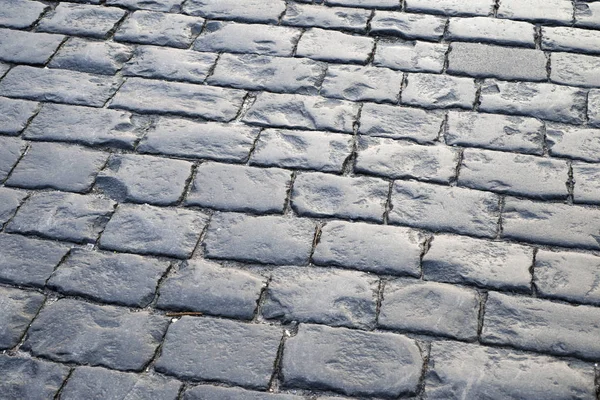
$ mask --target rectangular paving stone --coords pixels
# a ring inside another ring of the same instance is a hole
[[[184,264],[164,280],[160,287],[157,307],[163,309],[187,312],[199,312],[204,314],[249,320],[253,318],[262,289],[266,284],[267,278],[247,271],[225,267],[209,261],[197,259]]]
[[[391,139],[373,138],[359,138],[358,147],[358,154],[355,165],[356,172],[381,176],[393,179],[413,179],[443,183],[449,183],[455,176],[458,163],[458,152],[454,149],[444,146],[423,146]]]
[[[404,279],[385,282],[384,293],[378,323],[383,328],[403,331],[445,336],[461,340],[475,340],[477,336],[480,303],[478,294],[475,290],[458,287],[453,285],[415,280]]]
[[[588,123],[592,126],[600,128],[600,90],[594,89],[589,91],[588,98],[587,115],[588,119]]]
[[[540,296],[544,297],[597,306],[600,305],[600,289],[597,284],[600,279],[600,257],[589,254],[570,252],[556,252],[541,250],[536,254],[536,261],[533,269],[534,283]]]
[[[238,399],[253,400],[303,400],[304,397],[288,394],[265,392],[259,392],[251,391],[235,387],[229,387],[205,385],[199,385],[185,391],[183,398],[185,400],[221,400],[225,399],[232,400]]]
[[[374,38],[355,36],[340,32],[321,29],[319,28],[311,28],[302,35],[297,46],[296,55],[302,57],[306,57],[318,60],[342,63],[350,63],[365,64],[374,48]]]
[[[114,39],[118,41],[165,46],[180,48],[188,48],[200,32],[204,23],[203,18],[197,18],[184,15],[149,11],[136,11],[130,15],[114,34]]]
[[[291,206],[301,216],[323,217],[330,216],[344,218],[382,222],[389,189],[389,183],[381,179],[365,177],[344,177],[316,172],[312,173],[303,172],[298,174],[294,182],[291,197]]]
[[[537,119],[518,116],[511,116],[466,112],[449,111],[446,125],[445,140],[447,144],[468,147],[478,147],[496,150],[542,155],[544,142],[544,123]]]
[[[403,336],[389,333],[366,332],[344,328],[333,328],[325,326],[301,324],[297,335],[286,340],[282,362],[283,387],[332,390],[355,396],[371,396],[396,398],[402,394],[416,394],[422,365],[420,350],[414,341]]]
[[[433,43],[418,41],[398,41],[380,40],[377,45],[372,65],[410,72],[422,72],[441,73],[443,69],[448,45],[440,43]]]
[[[497,46],[475,43],[456,42],[451,44],[451,49],[448,56],[449,62],[447,72],[451,74],[471,76],[478,78],[486,78],[493,77],[501,79],[512,80],[545,81],[547,77],[546,65],[547,61],[545,54],[539,50]]]
[[[67,295],[82,296],[96,301],[134,307],[145,307],[153,300],[158,282],[169,267],[169,263],[139,256],[130,254],[109,253],[79,249],[73,249],[65,261],[57,268],[48,281],[47,286],[52,289]]]
[[[401,7],[396,0],[324,0],[326,5],[332,5],[347,6],[367,8],[388,9],[396,9]]]
[[[542,37],[541,46],[543,50],[580,52],[594,54],[600,54],[600,46],[598,42],[600,39],[600,32],[592,30],[567,27],[542,27]]]
[[[5,287],[0,287],[0,349],[11,349],[19,343],[29,325],[34,318],[41,307],[45,300],[45,296],[40,293],[32,291],[25,291],[13,288]]]
[[[492,14],[493,10],[494,2],[493,0],[405,0],[405,10],[411,12],[417,12],[452,15],[482,15],[486,16]]]
[[[0,3],[0,25],[5,27],[21,29],[30,27],[37,21],[39,17],[49,6],[39,1],[21,0],[2,0]]]
[[[432,344],[428,371],[425,378],[425,396],[429,399],[470,398],[487,398],[494,399],[509,398],[562,400],[568,398],[594,398],[594,375],[591,367],[583,363],[503,349],[456,342],[435,341]]]
[[[66,69],[97,74],[113,75],[122,68],[123,64],[131,58],[133,51],[132,47],[112,42],[103,42],[91,41],[78,38],[70,38],[59,50],[54,56],[48,66],[52,68]]]
[[[156,80],[150,80],[132,77],[123,84],[111,102],[110,108],[119,108],[142,113],[175,114],[190,117],[198,117],[225,122],[233,120],[236,116],[244,100],[245,92],[239,90],[175,82],[168,82]]]
[[[392,208],[389,214],[390,223],[405,225],[431,230],[437,232],[449,232],[484,237],[495,237],[500,212],[499,205],[499,197],[491,193],[456,187],[447,187],[407,181],[395,181],[391,195],[391,202]]]
[[[545,83],[515,82],[506,82],[491,80],[487,80],[482,84],[480,110],[486,112],[529,116],[546,120],[575,124],[582,123],[585,118],[585,105],[586,93],[581,89]]]
[[[586,127],[552,124],[547,124],[547,141],[550,155],[575,159],[591,162],[600,162],[600,129],[594,129]]]
[[[592,28],[596,28],[596,29],[600,27],[600,3],[596,2],[576,2],[575,5],[575,26],[585,27]]]
[[[0,226],[6,224],[13,216],[23,201],[27,196],[26,192],[3,187],[0,187]]]
[[[548,23],[571,24],[573,17],[573,3],[568,0],[530,0],[526,3],[521,0],[502,0],[497,11],[497,17],[518,20],[526,20],[534,22]]]
[[[281,15],[286,9],[286,3],[282,0],[190,0],[183,3],[183,12],[190,15],[195,15],[204,17],[208,19],[215,19],[232,20],[246,22],[251,22],[277,24]]]
[[[282,25],[300,26],[310,28],[315,27],[329,29],[363,32],[367,30],[367,23],[371,15],[371,11],[365,9],[341,7],[324,7],[320,5],[289,3],[281,21]]]
[[[189,258],[195,248],[201,233],[208,220],[207,215],[198,211],[178,208],[161,208],[144,204],[140,205],[121,204],[106,226],[99,243],[100,247],[104,249],[142,254],[163,255],[178,258]]]
[[[27,125],[38,109],[38,103],[22,100],[0,97],[0,115],[2,115],[2,125],[0,125],[0,134],[14,136],[18,135]],[[4,159],[1,156],[0,159]]]
[[[87,150],[78,146],[40,142],[31,144],[26,153],[14,169],[6,184],[12,186],[30,189],[53,189],[83,193],[90,190],[98,173],[102,169],[108,158],[109,154],[105,152]]]
[[[582,359],[597,360],[600,356],[600,345],[597,340],[600,330],[600,310],[594,307],[586,306],[573,306],[535,298],[511,296],[490,291],[485,307],[485,315],[480,339],[484,343],[508,345],[526,350],[563,356],[574,356]]]
[[[376,313],[377,293],[379,282],[377,277],[360,272],[310,267],[282,267],[274,270],[266,292],[265,302],[261,308],[262,316],[268,319],[277,319],[286,322],[317,323],[332,326],[342,326],[368,329],[375,325]]]
[[[600,250],[600,242],[598,236],[598,225],[600,221],[600,212],[594,209],[565,204],[551,203],[540,203],[527,200],[521,200],[507,197],[502,216],[503,237],[530,242],[567,247],[577,247]]]
[[[471,18],[450,18],[446,37],[454,41],[485,42],[502,45],[512,46],[535,47],[535,26],[527,22],[502,19],[498,19],[487,17],[473,17]]]
[[[124,202],[144,203],[160,205],[171,205],[176,203],[183,197],[187,182],[192,173],[192,162],[144,155],[122,154],[114,154],[108,161],[105,168],[97,176],[95,189],[103,193],[117,202]]]
[[[52,192],[37,192],[31,195],[6,228],[7,232],[26,234],[32,234],[52,239],[63,240],[79,243],[89,243],[95,241],[113,212],[116,203],[105,198],[95,195],[84,195],[72,193]],[[40,221],[45,221],[41,225]]]
[[[402,227],[387,226],[355,222],[331,221],[323,227],[312,258],[313,263],[324,266],[336,266],[383,274],[420,276],[420,258],[422,250],[421,246],[423,239],[416,231]]]
[[[128,76],[137,76],[146,78],[184,81],[194,83],[203,83],[216,60],[218,55],[213,53],[202,53],[190,50],[185,50],[169,48],[164,48],[156,46],[138,46],[133,56],[123,68],[123,75]]]
[[[16,30],[4,29],[0,29],[0,60],[7,62],[13,63],[34,64],[41,65],[45,64],[58,48],[65,38],[64,36],[44,33],[36,33]]]
[[[160,356],[155,367],[159,372],[185,379],[205,380],[216,381],[265,390],[269,384],[282,335],[281,328],[263,324],[250,324],[221,319],[184,317],[170,325]]]
[[[72,142],[92,146],[106,146],[129,149],[133,148],[142,135],[145,124],[134,118],[131,113],[124,111],[93,108],[77,106],[44,103],[40,111],[28,126],[23,134],[24,138],[34,140]]]
[[[11,69],[0,83],[0,91],[4,96],[24,99],[98,107],[102,107],[118,88],[118,78],[96,75],[73,71],[53,69],[37,68],[19,65]]]
[[[557,52],[551,53],[551,60],[552,66],[550,76],[551,81],[557,83],[575,86],[590,87],[600,87],[600,77],[597,72],[600,68],[600,57],[577,54]]]
[[[573,174],[573,178],[575,182],[573,197],[574,202],[577,203],[600,204],[600,165],[576,162],[572,164]]]
[[[531,275],[530,270],[533,260],[533,249],[525,246],[503,242],[497,242],[471,238],[463,236],[436,235],[430,245],[429,249],[422,258],[423,277],[427,280],[463,284],[502,290],[528,292],[531,288]]]
[[[284,94],[276,94],[261,92],[257,98],[243,118],[246,123],[272,127],[297,128],[315,130],[321,129],[349,133],[353,133],[353,126],[358,114],[359,105],[348,101],[311,96]]]
[[[401,73],[385,68],[354,66],[346,66],[330,65],[328,69],[322,84],[320,94],[326,97],[340,98],[352,101],[368,101],[397,103],[399,98],[403,76]]]
[[[143,153],[162,154],[185,157],[200,158],[232,162],[242,162],[247,158],[259,132],[259,128],[254,128],[239,124],[223,124],[211,122],[194,122],[189,120],[160,118],[154,127],[150,129],[137,148],[138,151]]]
[[[239,55],[233,54],[222,54],[212,75],[208,78],[207,83],[211,85],[224,86],[253,90],[265,90],[273,92],[305,94],[317,94],[327,67],[325,63],[314,61],[309,59],[276,57],[248,54]]]
[[[101,39],[105,38],[108,34],[115,26],[126,14],[124,10],[114,7],[103,7],[98,5],[82,4],[76,4],[60,2],[55,9],[43,17],[36,28],[40,31],[55,33],[59,33],[76,36],[87,36]]]
[[[0,136],[0,182],[3,182],[8,176],[27,147],[27,143],[19,138],[5,137]]]
[[[201,164],[196,170],[195,176],[184,204],[190,206],[206,207],[219,210],[258,213],[283,213],[292,177],[291,171],[275,168],[259,168],[237,165],[232,165],[208,162]]]
[[[568,196],[567,183],[569,179],[569,165],[563,160],[557,160],[535,156],[475,149],[465,149],[462,160],[458,180],[458,185],[481,190],[486,190],[520,196],[544,199],[564,199]]]
[[[311,252],[315,231],[315,223],[310,220],[302,218],[291,218],[279,216],[262,216],[258,217],[232,213],[217,213],[211,219],[204,242],[207,258],[227,259],[268,264],[291,265],[304,265],[308,263]]]
[[[124,7],[130,9],[142,9],[155,11],[172,12],[179,12],[180,10],[181,0],[106,0],[104,4],[111,5],[116,5]]]
[[[202,33],[195,42],[193,48],[198,51],[240,53],[249,53],[266,55],[287,57],[291,56],[301,34],[301,30],[296,28],[267,25],[249,24],[243,24],[232,22],[210,21],[206,25]]]
[[[370,22],[370,33],[374,34],[396,36],[406,39],[422,39],[436,41],[441,39],[444,33],[444,28],[447,21],[441,17],[423,14],[416,14],[388,11],[383,11],[377,10]]]
[[[70,362],[92,366],[101,366],[126,371],[141,371],[152,358],[168,325],[168,318],[145,311],[130,311],[126,309],[112,306],[100,306],[71,299],[61,299],[44,307],[29,329],[26,340],[22,347],[26,351],[30,351],[33,355],[61,362]]]
[[[438,138],[441,128],[444,116],[435,114],[419,109],[367,103],[363,107],[361,111],[359,133],[363,135],[381,137],[385,137],[395,139],[409,139],[422,144],[430,144]]]
[[[406,85],[401,94],[401,103],[408,105],[417,106],[425,108],[442,108],[455,107],[469,109],[473,108],[475,102],[477,87],[473,79],[462,77],[457,77],[446,75],[422,74],[409,74],[405,80]]]
[[[48,399],[52,399],[57,394],[63,383],[69,374],[70,369],[66,366],[36,359],[23,355],[11,356],[3,354],[0,357],[0,373],[3,378],[0,382],[0,390],[6,398],[23,399],[29,398]]]
[[[352,151],[352,139],[349,135],[345,135],[316,131],[302,131],[271,129],[265,129],[260,135],[255,148],[250,158],[250,165],[303,169],[341,173],[344,163]]]

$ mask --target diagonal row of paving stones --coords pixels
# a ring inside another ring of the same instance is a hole
[[[68,1],[0,0],[0,399],[222,399],[281,400],[363,398],[598,399],[600,353],[600,10],[600,1],[534,0],[81,0]]]

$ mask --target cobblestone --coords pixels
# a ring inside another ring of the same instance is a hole
[[[490,0],[470,0],[466,1],[456,0],[406,0],[405,7],[407,11],[414,12],[421,12],[452,15],[487,15],[492,13],[494,2]]]
[[[178,0],[106,0],[105,4],[110,5],[116,5],[128,8],[129,9],[141,9],[154,11],[175,12],[179,11],[181,2]]]
[[[311,28],[303,34],[298,44],[296,53],[298,56],[311,58],[316,60],[362,64],[366,63],[374,47],[374,42],[373,38],[355,36],[335,31],[325,30],[318,28]]]
[[[16,136],[24,129],[28,122],[37,110],[38,104],[33,102],[22,100],[12,99],[0,97],[0,113],[3,119],[3,123],[0,127],[0,133],[7,135]],[[1,160],[5,160],[2,156]]]
[[[182,15],[147,11],[136,11],[127,18],[114,35],[115,40],[127,42],[165,46],[180,48],[187,48],[191,45],[197,34],[201,31],[204,20],[200,18],[196,18]]]
[[[371,14],[370,10],[349,8],[343,7],[323,7],[319,5],[301,4],[290,3],[281,21],[283,25],[299,26],[306,27],[316,27],[328,29],[336,29],[363,32],[366,30],[368,21]]]
[[[527,3],[517,0],[503,0],[498,9],[497,14],[498,18],[506,18],[520,20],[525,20],[535,22],[544,22],[564,24],[570,24],[573,18],[573,4],[567,0],[532,0]]]
[[[573,178],[575,182],[573,197],[575,203],[579,203],[600,204],[600,166],[581,163],[573,163],[572,167],[573,171]]]
[[[469,109],[473,108],[477,89],[473,79],[444,75],[422,74],[410,74],[406,80],[407,85],[401,95],[402,103],[414,106],[419,106],[425,108],[442,108],[455,107]]]
[[[95,74],[100,74],[113,75],[122,68],[123,64],[132,56],[132,50],[129,46],[108,42],[97,42],[89,41],[77,38],[71,38],[64,44],[52,59],[48,66],[51,68],[67,69]]]
[[[53,399],[56,394],[69,373],[69,367],[35,359],[24,356],[10,356],[3,354],[0,357],[0,373],[4,377],[0,382],[0,392],[8,398],[23,399],[29,398],[44,399]]]
[[[385,68],[345,66],[331,66],[327,69],[327,73],[322,85],[321,94],[326,97],[339,98],[354,101],[363,101],[388,102],[395,103],[398,99],[403,78],[402,74]]]
[[[589,91],[588,98],[587,115],[590,125],[600,128],[600,90],[595,89]]]
[[[596,29],[600,27],[600,4],[593,2],[588,3],[586,2],[579,2],[575,4],[575,25],[583,27],[595,28]]]
[[[549,153],[553,156],[565,157],[575,159],[591,162],[600,162],[600,130],[581,127],[553,124],[548,124],[547,129],[547,141],[549,148]]]
[[[45,32],[58,33],[79,36],[87,36],[100,39],[105,38],[108,34],[125,15],[125,11],[121,9],[113,7],[101,7],[97,5],[63,3],[59,3],[56,8],[44,17],[37,26],[38,30]]]
[[[41,14],[49,7],[41,2],[25,0],[3,0],[0,9],[0,25],[2,26],[20,29],[31,27],[38,19]]]
[[[413,14],[388,11],[376,11],[370,23],[370,32],[374,34],[397,36],[406,39],[421,39],[437,41],[441,39],[444,33],[445,19],[436,16]]]
[[[551,54],[552,62],[552,68],[550,78],[551,82],[576,86],[591,87],[596,87],[600,86],[600,79],[596,73],[600,66],[600,62],[599,57],[576,54],[555,52]]]
[[[10,288],[0,287],[0,349],[10,349],[17,345],[25,333],[27,328],[41,307],[45,300],[45,296],[36,292],[31,292]]]
[[[377,44],[377,47],[373,61],[373,65],[410,72],[422,72],[441,73],[443,69],[445,57],[448,47],[444,44],[416,41],[412,42],[408,41],[382,41]]]
[[[6,29],[0,29],[0,60],[12,63],[18,63],[42,65],[46,63],[54,53],[65,38],[64,36],[44,33],[34,33],[30,32]]]
[[[186,391],[183,398],[185,400],[301,400],[305,398],[289,394],[275,394],[268,392],[259,392],[251,391],[239,388],[231,388],[219,386],[200,385],[192,388]]]
[[[400,6],[396,0],[325,0],[325,4],[330,5],[350,6],[357,7],[369,8],[386,9],[396,9]]]
[[[276,24],[286,8],[286,3],[282,0],[191,0],[184,3],[183,7],[183,11],[187,14],[200,16],[211,19],[217,19],[232,20],[244,22],[255,22]]]
[[[566,27],[542,27],[542,39],[541,46],[543,50],[562,51],[567,51],[580,52],[594,54],[600,54],[600,46],[597,44],[600,39],[600,33],[596,31]]]
[[[4,137],[0,137],[0,183],[6,179],[26,148],[27,143],[18,138]]]
[[[18,208],[27,195],[25,192],[20,191],[8,188],[0,187],[0,225],[3,225],[11,219]]]
[[[526,22],[498,19],[486,17],[473,17],[471,18],[450,18],[446,37],[451,40],[459,40],[473,42],[486,42],[496,44],[511,46],[535,47],[535,36],[534,25]]]

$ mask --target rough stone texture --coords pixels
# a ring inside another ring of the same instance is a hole
[[[364,67],[356,66],[338,66],[332,65],[327,69],[327,73],[322,84],[321,95],[327,97],[340,98],[353,101],[363,101],[386,102],[396,103],[398,99],[403,78],[402,74],[385,68]]]
[[[142,9],[155,11],[172,12],[178,12],[180,9],[181,0],[106,0],[104,4],[111,5],[117,5],[131,9]]]
[[[446,284],[426,282],[415,280],[397,280],[385,283],[381,312],[379,316],[379,325],[385,328],[404,331],[446,336],[462,340],[473,340],[477,339],[478,317],[480,304],[478,295],[476,291]]]
[[[382,41],[378,42],[373,62],[374,65],[410,72],[424,72],[441,73],[443,69],[445,57],[448,47],[446,44],[423,42],[418,41],[414,42],[396,41]]]
[[[585,103],[586,95],[584,91],[580,89],[544,83],[512,82],[503,82],[492,80],[486,80],[481,89],[481,102],[479,110],[486,112],[523,115],[560,122],[571,123],[582,123],[585,117]]]
[[[517,116],[508,116],[478,113],[449,111],[445,135],[445,142],[450,145],[485,148],[489,149],[542,155],[544,138],[544,124],[537,119]]]
[[[598,286],[600,261],[600,257],[583,253],[567,252],[555,252],[540,250],[537,254],[534,269],[534,282],[540,296],[592,305],[600,305],[600,290]]]
[[[417,0],[406,0],[405,5],[406,11],[413,12],[420,12],[453,15],[487,15],[492,13],[494,2],[493,0]]]
[[[544,22],[564,24],[570,24],[573,17],[573,5],[571,1],[567,0],[530,0],[526,3],[520,0],[502,0],[499,8],[497,14],[499,18],[534,21],[535,22]]]
[[[587,114],[590,125],[600,128],[600,90],[595,89],[589,91],[588,97],[588,101]]]
[[[573,178],[575,182],[573,197],[574,203],[579,203],[600,204],[600,165],[594,164],[577,163],[572,164],[573,174]]]
[[[161,355],[156,364],[156,371],[186,379],[219,381],[263,390],[267,388],[274,368],[275,360],[282,335],[280,327],[258,324],[249,324],[220,319],[184,317],[170,325],[163,345]]]
[[[27,148],[27,143],[18,138],[4,137],[0,137],[0,182],[3,182],[7,177],[20,158],[23,152]]]
[[[600,32],[591,30],[566,27],[542,27],[542,39],[541,46],[543,50],[562,51],[569,51],[596,54],[600,54],[600,46],[598,43],[600,40]]]
[[[160,288],[160,293],[157,306],[164,309],[179,311],[189,311],[212,315],[251,320],[254,314],[261,291],[266,282],[266,278],[246,271],[223,267],[215,263],[199,259],[185,264],[163,282]]]
[[[511,48],[498,46],[493,46],[476,43],[453,43],[448,57],[449,61],[447,72],[451,74],[471,76],[476,78],[491,77],[508,80],[546,81],[547,77],[546,65],[547,61],[545,54],[541,50]]]
[[[38,107],[38,104],[33,102],[22,100],[18,100],[0,97],[0,115],[2,115],[2,125],[0,125],[0,133],[2,134],[14,136],[18,135],[25,127],[27,123],[35,113]],[[5,160],[1,156],[0,159]]]
[[[13,63],[34,64],[41,65],[45,64],[54,53],[65,38],[61,35],[57,35],[44,33],[36,33],[6,29],[0,29],[0,60],[7,62]]]
[[[180,119],[171,119],[161,118],[147,134],[137,148],[141,153],[162,154],[182,157],[203,158],[222,161],[241,162],[246,159],[259,132],[258,129],[240,125],[210,123],[201,123]]]
[[[114,35],[115,40],[120,41],[180,48],[187,48],[191,45],[197,34],[201,31],[204,20],[200,18],[191,17],[182,15],[148,11],[136,11],[126,19]]]
[[[367,22],[371,14],[369,10],[355,8],[335,7],[324,7],[317,5],[290,3],[287,7],[286,11],[280,23],[286,25],[308,27],[316,27],[328,29],[334,29],[364,32],[367,27]]]
[[[290,394],[276,394],[268,392],[259,392],[251,391],[239,388],[231,388],[218,386],[200,385],[185,391],[183,398],[185,400],[303,400],[304,397],[297,396]]]
[[[113,75],[120,70],[124,63],[131,58],[133,50],[128,46],[116,43],[108,42],[96,42],[75,38],[71,38],[62,46],[49,64],[49,68],[54,68],[67,69],[96,74],[100,74]]]
[[[188,117],[198,117],[225,122],[233,120],[236,116],[243,102],[245,92],[238,90],[175,82],[169,82],[136,78],[129,78],[123,85],[112,100],[109,108],[120,108],[141,113],[177,114]]]
[[[152,46],[139,46],[132,57],[123,68],[123,74],[126,76],[137,76],[146,78],[184,81],[192,83],[203,83],[208,75],[210,69],[214,64],[217,58],[217,54],[206,53],[202,53],[190,50],[185,50]]]
[[[202,163],[196,170],[194,179],[185,201],[186,205],[204,207],[227,211],[263,213],[283,213],[292,176],[291,172],[277,168],[257,168],[245,166],[210,163]]]
[[[387,11],[376,11],[370,23],[370,33],[374,34],[398,36],[405,39],[423,39],[435,41],[440,40],[444,34],[445,20],[437,16],[413,14]]]
[[[584,127],[580,127],[554,124],[547,124],[547,141],[550,155],[575,159],[591,162],[600,162],[600,129],[592,129]]]
[[[423,110],[412,108],[404,108],[395,106],[381,105],[366,103],[361,110],[359,133],[363,135],[372,136],[385,137],[395,139],[409,139],[418,143],[427,144],[432,143],[439,135],[442,125],[443,117]]]
[[[473,79],[444,75],[422,74],[410,74],[406,79],[406,86],[402,92],[401,97],[402,104],[406,104],[426,108],[441,108],[454,107],[470,109],[473,107],[477,88]]]
[[[301,324],[297,335],[286,340],[282,362],[283,383],[285,387],[296,387],[314,389],[336,390],[348,395],[397,397],[402,394],[411,394],[416,393],[422,366],[422,361],[419,349],[414,341],[403,336],[387,333],[373,333],[325,326]]]
[[[121,204],[107,225],[100,240],[100,246],[105,249],[143,254],[163,255],[179,258],[189,258],[195,248],[201,233],[208,220],[208,216],[195,210],[159,208],[147,205],[135,205]]]
[[[105,37],[126,14],[124,10],[114,7],[103,7],[96,5],[64,3],[61,2],[53,11],[46,15],[39,23],[37,28],[41,31],[79,36],[87,36],[101,39]]]
[[[524,292],[531,289],[531,275],[530,270],[533,260],[533,249],[522,245],[476,239],[462,236],[436,235],[431,243],[430,248],[424,255],[422,260],[423,276],[426,280],[473,285],[480,287],[493,289]]]
[[[495,237],[500,210],[498,196],[490,193],[455,187],[445,187],[421,183],[396,181],[392,189],[391,200],[392,208],[389,217],[391,223],[411,226],[436,231],[443,231],[485,237]]]
[[[367,8],[388,9],[396,9],[400,6],[396,0],[325,0],[325,5],[335,5],[357,7]]]
[[[384,274],[420,276],[421,237],[417,232],[406,228],[337,221],[327,223],[322,229],[320,238],[313,255],[312,259],[315,264],[322,265],[330,265]]]
[[[242,53],[249,53],[289,57],[291,56],[301,33],[300,29],[276,26],[250,24],[248,25],[231,22],[209,21],[203,31],[194,44],[194,49],[200,51],[219,52]]]
[[[2,354],[0,357],[0,374],[3,378],[0,381],[0,391],[5,398],[10,399],[53,399],[60,388],[63,382],[67,378],[69,371],[69,367],[23,356],[11,356]]]
[[[553,52],[551,56],[552,67],[550,76],[550,80],[557,83],[576,86],[591,87],[600,87],[600,77],[597,72],[600,68],[600,58],[596,56],[592,56],[568,53]]]
[[[256,145],[255,149],[250,158],[250,165],[269,166],[279,166],[289,168],[315,170],[325,172],[341,172],[345,161],[350,155],[352,151],[352,138],[347,135],[334,134],[327,132],[268,129],[262,131]]]
[[[593,28],[597,29],[600,28],[600,3],[594,2],[576,2],[575,5],[575,25],[577,26]]]
[[[207,257],[211,258],[236,260],[269,264],[292,265],[303,265],[308,263],[315,231],[315,223],[307,219],[272,216],[256,217],[232,213],[220,213],[213,216],[204,241]]]
[[[485,42],[510,46],[519,46],[535,48],[535,36],[534,25],[526,22],[490,18],[488,17],[473,17],[471,18],[450,18],[448,27],[447,38],[451,40],[475,42]]]
[[[71,362],[93,366],[103,366],[113,369],[139,371],[150,361],[166,330],[168,322],[167,318],[144,311],[132,312],[122,308],[94,305],[71,299],[62,299],[44,307],[29,329],[26,340],[22,347],[34,355],[62,362]]]
[[[2,0],[0,10],[0,25],[2,26],[21,29],[30,27],[48,7],[46,4],[37,1],[23,0]]]
[[[16,289],[4,287],[0,287],[0,349],[11,349],[19,343],[27,328],[35,316],[45,300],[45,296],[39,293],[31,291],[24,291]]]
[[[183,10],[186,14],[201,16],[210,19],[214,19],[233,20],[245,22],[256,22],[274,24],[278,22],[280,15],[286,10],[286,3],[282,0],[191,0],[184,3]]]
[[[342,100],[329,99],[313,96],[309,96],[285,94],[276,94],[261,92],[244,117],[242,121],[252,124],[267,126],[308,129],[321,129],[349,133],[353,133],[353,125],[359,109],[357,104]]]
[[[334,31],[319,29],[321,28],[311,28],[302,35],[298,44],[296,52],[298,56],[311,58],[316,60],[364,64],[366,63],[374,46],[374,41],[372,38],[355,36]]]
[[[65,70],[36,68],[27,66],[17,66],[13,67],[0,83],[0,91],[4,96],[22,98],[31,100],[102,107],[118,88],[117,78],[94,75],[86,73]]]
[[[482,343],[501,344],[509,344],[513,347],[563,356],[575,356],[583,359],[598,360],[600,356],[600,346],[596,340],[600,331],[600,310],[594,307],[566,305],[545,300],[523,297],[515,297],[494,292],[490,292],[485,307],[485,315],[481,337]]]
[[[124,202],[146,203],[160,205],[171,205],[179,201],[183,196],[187,179],[191,176],[193,164],[185,161],[161,158],[152,156],[124,154],[120,155],[114,155],[109,159],[105,169],[99,174],[96,180],[96,189],[118,202]]]
[[[358,177],[341,177],[333,175],[320,173],[299,173],[294,182],[291,200],[292,207],[299,215],[319,217],[328,216],[334,216],[342,218],[382,221],[385,205],[389,190],[389,183],[378,178]]]
[[[27,197],[27,193],[20,191],[8,188],[0,187],[0,226],[3,225],[11,219],[24,199]]]
[[[283,267],[275,270],[266,292],[265,302],[261,308],[262,315],[268,319],[276,318],[286,322],[296,321],[300,322],[325,324],[331,326],[343,326],[367,329],[375,325],[378,279],[369,275],[357,272],[309,267]]]
[[[557,400],[569,398],[590,399],[594,397],[593,373],[590,366],[540,355],[525,354],[515,351],[454,342],[434,342],[431,349],[429,365],[425,380],[425,396],[429,399],[447,399],[451,398],[526,399],[539,398]]]
[[[95,242],[113,212],[116,203],[100,196],[58,192],[38,192],[31,195],[21,207],[19,211],[6,228],[7,232],[26,234],[32,234],[52,239],[63,240],[80,243]],[[41,225],[40,221],[45,221]]]
[[[273,92],[308,94],[317,94],[320,85],[327,66],[326,64],[308,59],[289,58],[264,56],[251,54],[238,55],[232,54],[222,54],[214,71],[208,80],[209,84],[254,90],[267,90]]]
[[[49,143],[33,143],[14,169],[6,184],[12,186],[31,189],[53,189],[76,192],[87,192],[91,187],[97,174],[104,165],[108,157],[108,153],[87,150],[77,146]]]
[[[458,160],[458,151],[445,146],[422,146],[390,139],[370,138],[360,138],[358,145],[358,156],[356,161],[355,170],[362,173],[377,175],[394,179],[415,179],[443,183],[448,183],[455,177]]]
[[[600,221],[600,211],[593,209],[565,204],[551,203],[543,203],[507,198],[502,216],[503,237],[536,243],[569,247],[579,247],[600,250],[600,243],[598,239],[598,225]],[[559,225],[562,229],[556,229]]]
[[[567,183],[569,176],[569,166],[564,160],[554,160],[542,157],[484,150],[472,149],[466,149],[463,154],[458,181],[458,185],[477,189],[528,197],[544,199],[564,199],[568,196]]]
[[[73,295],[87,297],[97,301],[135,307],[145,307],[153,300],[158,282],[169,266],[169,263],[130,254],[107,253],[80,249],[73,249],[68,257],[52,275],[47,284],[51,288],[67,295]]]
[[[93,400],[116,399],[153,399],[176,400],[181,384],[176,381],[153,375],[139,375],[86,366],[82,366],[75,369],[61,392],[61,400],[73,400],[86,399]]]

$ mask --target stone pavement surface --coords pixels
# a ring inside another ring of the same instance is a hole
[[[335,399],[600,399],[600,29],[600,1],[577,0],[0,0],[0,399],[330,400]]]

